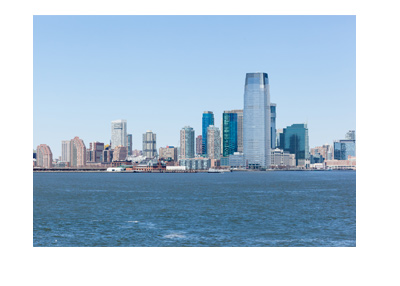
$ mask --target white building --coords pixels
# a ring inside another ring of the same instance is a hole
[[[62,143],[62,152],[61,161],[66,162],[71,162],[70,152],[71,148],[71,144],[70,146],[71,141],[69,140],[63,140]]]
[[[121,120],[116,120],[111,122],[111,148],[113,149],[117,146],[122,146],[126,147],[127,145],[127,121],[125,120],[119,119]]]

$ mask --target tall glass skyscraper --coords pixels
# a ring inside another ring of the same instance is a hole
[[[212,111],[206,111],[203,113],[202,120],[202,154],[205,155],[207,154],[207,130],[208,126],[213,125],[214,125],[214,115]]]
[[[113,150],[116,146],[127,146],[127,121],[125,120],[116,120],[111,122],[111,146]]]
[[[223,157],[226,157],[238,151],[238,141],[237,143],[238,135],[238,114],[231,111],[224,111],[222,120],[223,120],[222,142],[223,146],[222,149]]]
[[[275,103],[271,103],[270,105],[271,119],[271,148],[274,149],[276,148],[276,105]]]
[[[356,156],[356,145],[355,140],[340,140],[338,141],[334,141],[334,159],[337,160],[348,160],[348,156]]]
[[[268,74],[259,72],[257,73],[247,73],[245,82],[244,95],[243,126],[243,148],[244,156],[249,168],[254,169],[263,168],[267,168],[270,166],[271,154],[271,142],[270,98]]]
[[[281,140],[281,145],[284,151],[289,151],[290,154],[295,154],[296,158],[296,165],[299,165],[299,160],[306,160],[310,159],[309,146],[309,140],[307,124],[293,124],[283,129],[283,140]]]

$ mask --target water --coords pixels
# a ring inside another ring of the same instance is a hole
[[[40,246],[182,246],[356,246],[356,171],[309,172],[299,171],[276,171],[274,172],[238,172],[219,174],[198,173],[188,174],[163,174],[137,173],[129,174],[107,173],[33,173],[33,246]]]

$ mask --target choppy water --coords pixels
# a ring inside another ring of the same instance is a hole
[[[299,171],[276,171],[274,172],[237,172],[221,174],[196,173],[192,174],[161,174],[73,173],[33,173],[33,246],[40,246],[300,246],[356,246],[356,171],[309,172]]]

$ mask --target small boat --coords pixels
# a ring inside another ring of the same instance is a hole
[[[232,172],[232,170],[228,169],[216,169],[210,168],[208,171],[208,173],[221,173]]]

